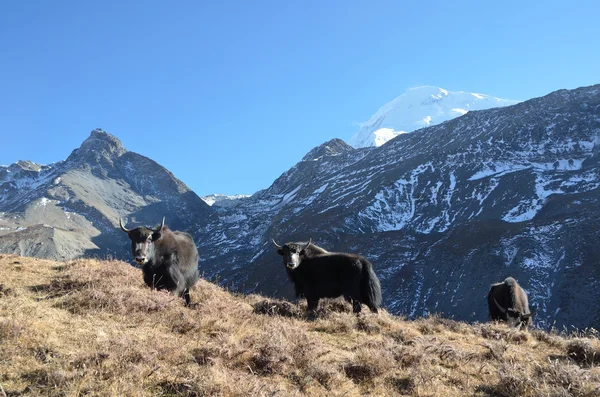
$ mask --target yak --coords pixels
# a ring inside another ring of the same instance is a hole
[[[158,228],[154,229],[142,226],[132,229],[126,229],[120,217],[119,222],[121,230],[128,234],[131,241],[132,256],[137,264],[142,266],[143,277],[145,284],[153,289],[170,291],[175,295],[183,298],[187,307],[190,303],[190,295],[189,291],[199,279],[198,262],[198,252],[191,235],[184,232],[170,230],[165,224],[165,218],[163,217],[162,223]]]
[[[491,287],[488,294],[488,302],[490,318],[493,321],[503,321],[507,322],[509,326],[519,327],[524,326],[526,329],[531,323],[531,317],[536,313],[530,311],[527,295],[514,278],[508,277],[503,282],[494,284]]]
[[[307,242],[289,242],[281,246],[273,240],[277,253],[283,257],[283,261],[289,276],[294,285],[297,297],[304,296],[307,301],[309,311],[313,312],[318,308],[319,298],[335,298],[343,295],[345,300],[352,304],[354,313],[360,313],[362,303],[366,304],[372,312],[377,313],[382,304],[382,296],[380,283],[373,269],[373,265],[365,258],[359,255],[344,253],[331,253],[313,244],[311,239]]]

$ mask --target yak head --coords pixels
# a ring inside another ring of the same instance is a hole
[[[155,254],[155,242],[161,238],[162,232],[165,226],[164,227],[165,218],[163,216],[162,224],[157,229],[153,229],[142,226],[132,229],[126,229],[123,224],[121,218],[119,219],[119,223],[121,230],[128,234],[132,244],[132,256],[137,264],[142,265],[154,260]]]
[[[306,256],[306,250],[310,247],[312,243],[312,239],[309,239],[308,243],[297,243],[291,242],[287,243],[282,246],[278,245],[273,239],[273,244],[274,244],[278,254],[283,256],[284,265],[289,269],[292,270],[296,269],[301,263],[303,258]]]
[[[497,302],[494,297],[494,301],[497,307],[502,313],[506,315],[507,320],[507,324],[512,327],[526,327],[530,324],[532,316],[535,314],[535,311],[528,313],[524,313],[518,310],[513,308],[509,308],[505,309]]]

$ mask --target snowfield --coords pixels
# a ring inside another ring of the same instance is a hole
[[[441,88],[432,86],[420,86],[409,90],[395,99],[381,107],[369,120],[362,124],[358,132],[349,139],[347,143],[356,148],[375,146],[380,146],[396,136],[414,131],[418,129],[439,124],[443,122],[463,115],[471,111],[513,105],[521,101],[503,99],[481,94],[471,93],[461,91],[455,92],[450,92]]]

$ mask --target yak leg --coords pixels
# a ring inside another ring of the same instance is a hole
[[[190,294],[189,289],[190,288],[186,288],[183,294],[183,297],[185,301],[185,306],[189,306],[191,302]]]
[[[307,298],[308,310],[308,315],[309,319],[315,319],[319,301],[319,298]]]
[[[176,287],[172,294],[184,298],[186,306],[188,306],[190,302],[189,290],[186,286],[185,278],[179,269],[175,266],[170,266],[170,273],[174,283],[176,284]]]
[[[319,298],[310,298],[312,299],[307,298],[308,310],[310,311],[314,311],[318,308]]]
[[[150,272],[144,272],[143,274],[143,278],[146,285],[152,289],[155,289],[155,274],[154,274]]]
[[[352,304],[354,314],[355,313],[361,313],[361,302],[360,298],[361,296],[359,287],[360,283],[360,279],[357,277],[353,277],[345,280],[343,288],[343,294],[346,301]]]

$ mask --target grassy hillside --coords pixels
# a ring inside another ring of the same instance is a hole
[[[0,396],[68,396],[87,395],[110,396],[354,396],[364,395],[461,396],[600,396],[600,342],[595,336],[561,336],[540,331],[521,332],[498,324],[466,324],[435,317],[409,322],[386,313],[353,315],[350,306],[342,301],[328,301],[316,320],[308,321],[305,316],[305,306],[270,300],[263,297],[234,295],[211,283],[200,281],[192,293],[193,308],[184,308],[181,300],[165,293],[151,291],[143,285],[140,271],[123,262],[86,260],[57,262],[14,256],[0,256]]]

